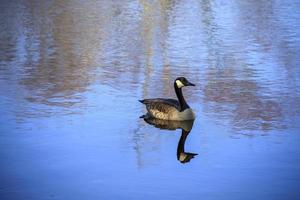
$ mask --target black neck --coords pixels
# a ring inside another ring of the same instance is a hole
[[[184,153],[185,152],[184,148],[186,139],[189,133],[189,131],[184,131],[182,128],[182,133],[180,139],[178,143],[177,150],[177,157],[179,160],[180,154],[180,153]]]
[[[175,90],[178,100],[180,104],[180,111],[184,111],[185,109],[189,108],[189,107],[184,98],[182,93],[182,89],[177,87],[177,85],[175,81],[174,86]]]

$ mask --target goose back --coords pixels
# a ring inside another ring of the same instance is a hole
[[[152,117],[165,120],[190,120],[195,118],[195,116],[191,109],[186,109],[185,111],[181,112],[180,111],[180,104],[177,100],[173,99],[168,99],[157,98],[153,99],[146,99],[139,101],[147,106],[146,107],[146,108],[148,112],[148,117]]]

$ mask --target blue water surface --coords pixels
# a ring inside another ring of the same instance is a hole
[[[190,1],[169,0],[63,1],[13,1],[0,1],[0,200],[27,199],[33,200],[54,199],[205,199],[270,199],[300,199],[300,56],[300,2],[296,0],[246,1],[231,0],[225,1],[212,0]],[[177,76],[184,76],[197,86],[183,89],[184,97],[198,115],[184,144],[185,152],[199,154],[183,164],[177,156],[181,135],[181,129],[171,130],[155,128],[139,118],[146,111],[139,99],[156,97],[175,98],[173,82]]]

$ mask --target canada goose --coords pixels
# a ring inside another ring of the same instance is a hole
[[[171,130],[181,129],[182,131],[181,136],[178,142],[177,149],[177,159],[182,163],[186,163],[190,161],[192,159],[198,154],[185,151],[185,142],[193,126],[193,124],[194,120],[182,121],[172,121],[164,120],[153,118],[144,118],[145,122],[156,127],[157,128]]]
[[[177,96],[178,100],[178,101],[174,99],[166,99],[160,98],[148,99],[140,100],[140,102],[146,105],[146,108],[148,112],[144,117],[156,118],[166,120],[173,120],[178,121],[191,120],[195,119],[195,114],[186,102],[183,96],[182,92],[182,88],[186,86],[195,86],[195,85],[191,83],[184,77],[179,77],[175,79],[174,84],[175,92]]]

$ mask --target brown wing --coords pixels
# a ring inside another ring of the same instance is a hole
[[[155,99],[146,99],[141,101],[144,105],[145,103],[149,115],[155,118],[157,118],[165,120],[170,120],[177,114],[180,109],[180,105],[179,105],[178,101],[177,101],[173,99],[164,99],[159,98]]]
[[[170,109],[172,108],[176,108],[179,112],[180,108],[180,105],[178,101],[174,99],[166,99],[160,98],[157,98],[153,99],[146,99],[139,101],[144,104],[149,108],[152,109],[156,109],[162,112],[166,112]]]

